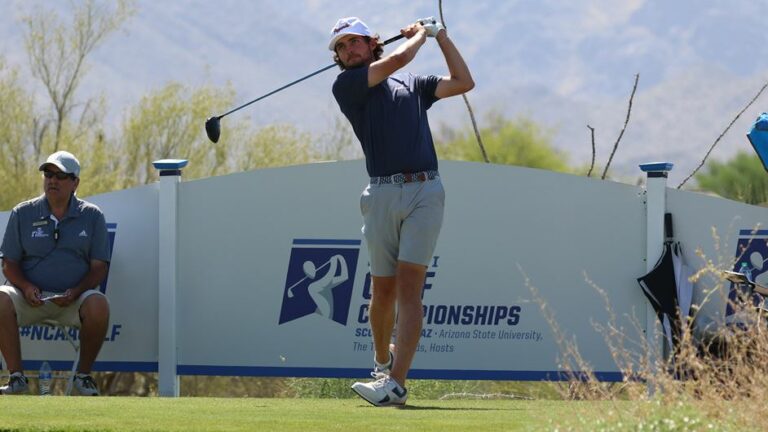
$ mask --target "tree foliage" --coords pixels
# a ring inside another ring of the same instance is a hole
[[[524,166],[562,172],[570,172],[566,155],[551,145],[552,132],[546,130],[528,118],[506,119],[497,114],[492,114],[487,122],[488,126],[480,130],[490,162],[498,164]],[[449,129],[441,132],[444,137],[438,144],[438,151],[441,157],[445,159],[473,161],[482,161],[482,155],[478,147],[474,134],[470,131],[457,132]]]
[[[768,205],[768,174],[757,156],[740,150],[732,159],[725,162],[714,160],[707,163],[704,172],[697,174],[695,178],[700,189],[715,193],[726,198],[744,202],[749,204]]]
[[[213,147],[207,139],[203,126],[206,117],[215,110],[221,110],[233,99],[231,90],[223,92],[219,89],[208,87],[190,89],[178,83],[170,83],[165,86],[143,97],[137,105],[131,109],[123,128],[123,136],[117,150],[125,158],[120,168],[121,188],[130,187],[139,184],[149,183],[157,180],[157,173],[151,162],[159,159],[180,158],[194,161],[185,172],[186,176],[195,177],[217,174],[222,169],[228,140],[222,140],[219,147]]]
[[[236,149],[234,161],[236,171],[241,171],[268,167],[293,165],[312,162],[320,159],[320,153],[313,148],[311,135],[303,132],[291,125],[270,125],[247,134],[242,141],[243,145]]]
[[[132,13],[132,0],[121,0],[111,3],[87,0],[79,4],[72,2],[71,22],[64,24],[52,10],[38,8],[30,15],[23,18],[25,47],[28,55],[32,77],[42,85],[45,99],[37,99],[33,90],[29,88],[30,82],[21,80],[18,66],[9,67],[0,61],[0,155],[0,178],[4,183],[3,192],[0,196],[0,207],[6,209],[24,199],[40,194],[42,182],[36,168],[46,155],[60,149],[66,149],[80,157],[83,167],[81,176],[89,177],[100,173],[80,188],[79,193],[110,190],[117,184],[107,171],[101,163],[111,156],[109,143],[103,131],[104,98],[78,100],[77,91],[87,71],[87,58],[108,36],[119,28]],[[35,100],[44,100],[43,106],[37,106]]]
[[[26,29],[24,37],[26,50],[29,58],[32,75],[42,83],[50,101],[50,115],[38,117],[35,122],[36,132],[35,148],[40,155],[44,140],[50,133],[51,151],[56,151],[84,135],[87,130],[97,124],[103,115],[103,101],[90,99],[78,104],[76,100],[76,93],[87,71],[86,58],[112,33],[121,27],[126,20],[134,13],[131,0],[117,0],[114,4],[114,9],[107,3],[97,3],[93,0],[87,0],[79,6],[73,3],[72,24],[63,23],[54,11],[41,9],[23,19]],[[79,106],[80,112],[78,121],[72,123],[73,110]],[[67,127],[73,128],[68,134],[64,135]],[[72,140],[65,140],[65,135]]]
[[[24,89],[20,80],[18,68],[7,67],[4,60],[0,57],[0,181],[2,185],[0,196],[0,208],[10,208],[17,202],[19,196],[32,196],[41,187],[35,172],[35,156],[29,146],[33,131],[34,116],[31,108],[32,104],[32,98]]]
[[[178,83],[171,83],[146,96],[132,109],[123,129],[123,139],[118,149],[125,157],[119,173],[125,187],[157,181],[157,173],[151,163],[157,159],[180,158],[191,161],[184,173],[186,178],[199,178],[258,168],[306,163],[316,159],[319,154],[313,150],[311,137],[291,126],[283,125],[272,125],[259,129],[252,128],[246,120],[222,119],[222,136],[217,144],[209,142],[203,126],[206,118],[213,112],[221,112],[234,101],[234,91],[230,88],[225,89],[210,87],[190,88]]]
[[[0,178],[6,186],[0,196],[0,208],[5,209],[40,193],[42,181],[36,167],[47,155],[60,149],[70,151],[80,159],[82,180],[78,195],[85,196],[157,181],[157,174],[151,162],[159,159],[183,158],[191,161],[185,172],[185,178],[198,178],[263,167],[304,163],[323,158],[312,137],[291,126],[272,125],[260,129],[252,127],[245,119],[224,119],[222,139],[215,145],[208,141],[202,125],[211,113],[221,112],[232,106],[235,97],[232,87],[201,86],[195,89],[173,81],[146,95],[129,111],[117,136],[107,136],[104,116],[106,100],[102,98],[79,99],[78,91],[87,74],[89,56],[134,14],[134,0],[119,0],[115,2],[79,1],[72,0],[71,20],[64,21],[52,10],[38,8],[23,19],[25,45],[33,78],[41,84],[45,98],[37,98],[27,82],[21,81],[18,67],[9,67],[0,59]],[[36,106],[35,100],[44,101]]]

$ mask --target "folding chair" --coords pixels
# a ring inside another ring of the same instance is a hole
[[[47,325],[57,330],[61,330],[65,337],[65,338],[70,344],[74,350],[75,353],[70,373],[67,379],[67,383],[65,391],[65,395],[70,396],[73,386],[75,377],[79,363],[79,355],[80,343],[72,337],[69,331],[70,330],[77,327],[64,326],[57,321],[52,319],[47,319],[40,323],[43,325]]]

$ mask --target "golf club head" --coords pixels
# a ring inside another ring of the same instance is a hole
[[[217,143],[220,137],[221,130],[220,127],[220,121],[221,117],[215,116],[207,119],[205,123],[205,127],[208,138],[214,143]]]

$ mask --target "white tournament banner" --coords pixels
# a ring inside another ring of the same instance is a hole
[[[370,292],[368,257],[362,235],[359,196],[367,182],[362,160],[259,170],[178,183],[175,311],[159,310],[159,261],[158,184],[89,197],[104,210],[113,242],[113,259],[105,289],[113,311],[109,336],[95,366],[97,370],[154,371],[158,369],[158,317],[175,312],[178,374],[280,376],[361,377],[369,374],[373,358],[367,308]],[[596,324],[606,324],[612,311],[617,317],[617,324],[631,333],[646,323],[646,301],[636,279],[646,273],[646,191],[640,187],[533,169],[442,160],[440,169],[446,192],[446,214],[440,238],[423,286],[424,330],[411,375],[415,378],[538,380],[561,378],[563,352],[531,289],[536,291],[566,337],[575,337],[580,351],[601,380],[621,380],[621,375]],[[703,265],[695,250],[710,256],[727,251],[722,264],[731,267],[747,249],[756,277],[768,277],[765,222],[768,209],[668,188],[667,208],[675,217],[676,239],[682,243],[686,260],[693,268]],[[35,369],[42,360],[66,363],[73,355],[66,342],[50,328],[21,329],[25,368]],[[702,328],[714,328],[723,324],[729,287],[722,287],[722,295],[703,306]],[[702,280],[694,284],[694,299],[700,300],[714,281]],[[725,246],[714,244],[711,233],[714,227]],[[0,213],[0,229],[7,223],[8,211]],[[595,286],[606,292],[610,312]]]

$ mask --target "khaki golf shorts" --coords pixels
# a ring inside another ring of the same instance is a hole
[[[2,285],[0,288],[0,293],[6,293],[12,300],[16,312],[17,322],[19,326],[25,326],[43,322],[48,319],[53,320],[62,325],[80,328],[81,324],[79,313],[80,308],[85,299],[92,295],[98,295],[105,296],[100,291],[93,289],[83,292],[80,297],[67,307],[60,307],[50,301],[44,303],[43,305],[35,307],[30,305],[24,297],[21,291],[12,286]],[[43,297],[53,293],[43,292]]]
[[[445,192],[439,177],[428,181],[397,184],[369,184],[363,192],[360,199],[361,212],[364,220],[363,232],[369,252],[371,275],[381,277],[394,276],[398,260],[428,266],[432,259],[443,220]]]

